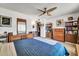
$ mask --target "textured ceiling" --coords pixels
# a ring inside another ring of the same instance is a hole
[[[44,7],[48,8],[48,9],[56,6],[58,8],[52,12],[50,13],[54,16],[62,15],[66,14],[71,13],[79,12],[79,4],[75,3],[0,3],[0,7],[12,10],[22,13],[29,15],[39,15],[40,13],[41,12],[36,9],[43,9]]]

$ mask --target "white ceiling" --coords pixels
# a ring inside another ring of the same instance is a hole
[[[36,9],[43,9],[44,7],[48,8],[48,9],[56,6],[58,8],[52,12],[50,13],[54,16],[62,15],[66,14],[71,13],[79,12],[79,4],[77,3],[0,3],[0,7],[5,8],[16,11],[22,13],[29,15],[39,15],[40,13],[41,12]]]

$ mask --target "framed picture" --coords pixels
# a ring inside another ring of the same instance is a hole
[[[56,20],[56,25],[59,26],[63,26],[64,22],[64,19],[58,19],[60,20]]]
[[[70,21],[73,20],[73,17],[68,17],[69,22]]]
[[[4,16],[0,16],[0,26],[3,27],[11,27],[12,19],[11,17]]]

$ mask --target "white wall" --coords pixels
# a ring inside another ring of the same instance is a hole
[[[63,19],[65,20],[63,21],[67,21],[67,19],[69,16],[73,16],[74,20],[78,20],[77,19],[79,15],[79,13],[68,14],[66,15],[55,17],[50,17],[48,18],[35,16],[33,15],[27,15],[14,11],[3,8],[0,8],[0,15],[2,15],[12,17],[12,27],[0,27],[0,33],[3,33],[5,31],[10,32],[14,32],[12,33],[16,34],[16,29],[17,31],[16,26],[16,18],[20,18],[28,20],[27,21],[27,33],[31,31],[36,31],[36,28],[32,28],[32,23],[31,25],[32,21],[39,19],[40,19],[43,24],[44,22],[44,26],[41,27],[41,36],[44,37],[45,37],[46,33],[45,28],[45,24],[49,22],[52,22],[54,27],[56,27],[56,20]],[[61,26],[64,27],[64,26],[65,25]],[[48,17],[48,16],[47,15],[47,17]]]
[[[29,25],[31,21],[30,16],[25,15],[21,13],[14,11],[2,8],[0,8],[0,15],[2,15],[12,17],[12,27],[0,27],[0,33],[3,33],[5,31],[10,32],[14,32],[12,33],[16,34],[17,27],[16,22],[17,18],[20,18],[28,20],[27,21],[27,31],[31,29],[31,27],[30,29],[31,25]]]
[[[53,28],[65,28],[65,23],[61,26],[57,27],[56,24],[56,20],[63,19],[64,19],[65,22],[68,21],[68,17],[72,16],[73,18],[73,20],[77,20],[77,19],[79,15],[79,13],[72,13],[74,14],[69,14],[57,17],[52,18],[54,17],[48,18],[46,20],[46,17],[44,21],[42,21],[46,24],[47,23],[52,22],[53,26]],[[43,30],[45,30],[40,33],[44,33],[42,35],[44,38],[46,35],[45,24]]]
[[[16,21],[18,17],[19,18],[26,19],[27,21],[27,33],[31,31],[36,31],[36,27],[34,28],[32,28],[32,24],[31,24],[34,20],[38,20],[39,18],[41,21],[41,22],[45,23],[45,19],[41,19],[40,18],[36,16],[32,15],[27,15],[14,11],[8,9],[2,8],[0,8],[0,15],[12,17],[12,27],[0,27],[0,33],[4,33],[5,31],[9,32],[13,32],[13,34],[17,34],[16,29],[17,31],[17,27],[16,23],[17,25]],[[45,27],[44,25],[41,29],[41,36],[44,37],[45,35]]]
[[[36,28],[36,24],[34,24],[35,28],[32,28],[32,26],[31,22],[32,23],[33,22],[38,21],[36,20],[40,19],[40,21],[43,25],[44,23],[44,26],[41,26],[41,37],[45,37],[46,33],[45,35],[45,27],[46,19],[35,16],[30,17],[31,21],[30,21],[31,23],[30,23],[29,24],[31,27],[28,29],[31,29],[27,31],[29,32],[30,31],[36,31],[37,29]]]
[[[46,23],[51,22],[53,23],[53,27],[57,27],[56,24],[56,20],[63,19],[64,19],[64,22],[68,21],[68,17],[72,16],[73,18],[73,20],[77,20],[77,19],[79,15],[79,13],[72,13],[74,14],[69,14],[61,16],[55,17],[54,18],[52,17],[47,20],[46,19]],[[65,27],[65,23],[64,25],[60,26],[61,27]]]

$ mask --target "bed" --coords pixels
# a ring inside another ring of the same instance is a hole
[[[16,52],[17,56],[68,56],[69,54],[65,47],[61,44],[60,43],[60,42],[52,40],[49,40],[45,38],[37,37],[33,37],[35,38],[30,38],[32,39],[28,38],[28,39],[16,40],[12,43],[14,43],[14,45]]]

